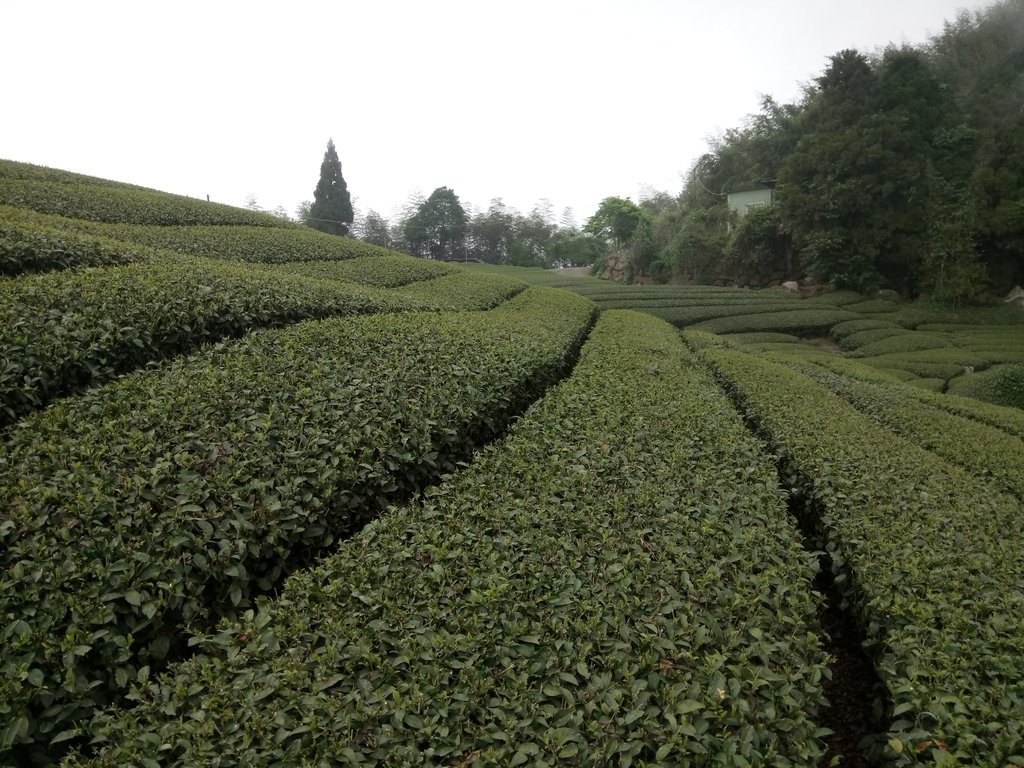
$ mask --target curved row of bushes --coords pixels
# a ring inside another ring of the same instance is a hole
[[[524,287],[523,283],[503,276],[473,273],[461,270],[429,279],[405,284],[390,290],[388,294],[409,301],[422,302],[435,309],[450,311],[459,311],[491,308],[509,299]]]
[[[47,273],[0,282],[0,427],[60,396],[94,386],[128,370],[194,349],[204,343],[237,336],[254,329],[282,326],[305,319],[344,315],[443,308],[484,309],[495,305],[525,287],[511,280],[456,274],[450,279],[460,297],[459,307],[446,293],[433,298],[429,291],[401,293],[283,273],[273,274],[204,259],[180,264],[158,263]]]
[[[227,205],[129,186],[13,178],[4,176],[0,167],[0,204],[33,210],[41,213],[91,221],[151,225],[240,225],[275,228],[298,228],[295,224],[267,214]]]
[[[0,179],[83,185],[114,187],[116,188],[145,191],[157,191],[148,188],[59,169],[23,162],[4,159],[0,159]]]
[[[844,309],[828,308],[808,308],[794,305],[790,310],[737,313],[727,316],[720,315],[700,322],[687,321],[682,323],[671,317],[665,317],[670,321],[695,330],[718,334],[724,334],[758,332],[782,332],[800,336],[824,335],[837,323],[858,317],[857,315]]]
[[[1019,761],[1024,749],[1024,599],[1021,587],[1024,545],[1016,534],[1024,523],[1021,502],[871,421],[852,406],[806,376],[777,363],[726,348],[707,347],[704,354],[730,385],[736,399],[779,454],[786,480],[805,499],[837,571],[837,581],[859,617],[893,704],[888,734],[874,747],[888,765],[1005,766]]]
[[[949,391],[954,394],[973,398],[998,405],[1024,409],[1024,364],[995,365],[990,369],[967,376],[962,376],[952,380],[949,384]]]
[[[968,397],[963,397],[949,393],[943,394],[915,389],[908,389],[902,391],[923,403],[983,424],[1019,438],[1024,438],[1024,410],[985,402]],[[868,365],[868,361],[850,361],[834,357],[827,357],[817,360],[818,364],[837,371],[845,376],[851,377],[888,386],[894,384],[894,379],[907,379],[914,375],[898,369],[878,369]]]
[[[378,315],[303,323],[216,347],[158,369],[144,371],[51,407],[13,433],[0,454],[0,493],[8,507],[0,531],[0,720],[8,724],[0,751],[14,746],[19,761],[73,735],[77,726],[181,647],[187,627],[202,627],[249,607],[254,593],[270,589],[288,568],[327,546],[392,501],[451,470],[477,446],[505,428],[509,419],[564,373],[591,322],[594,305],[578,296],[533,288],[496,311],[483,313]]]
[[[151,248],[125,243],[98,236],[76,233],[26,222],[10,221],[5,215],[5,211],[0,210],[0,277],[64,269],[80,266],[99,266],[124,264],[151,261],[155,257]],[[166,254],[171,260],[175,258],[173,254]]]
[[[444,262],[385,253],[380,255],[362,256],[341,260],[307,261],[279,264],[269,267],[274,273],[281,272],[318,278],[351,282],[383,288],[392,288],[453,273],[456,268]]]
[[[991,478],[1005,490],[1024,500],[1024,441],[997,429],[923,402],[904,387],[867,381],[842,374],[819,365],[794,363],[791,367],[812,378],[852,404],[856,409],[887,429],[961,467],[979,478]]]
[[[670,308],[653,308],[649,312],[681,328],[692,326],[706,322],[715,322],[735,316],[752,317],[759,318],[766,314],[785,314],[804,311],[819,312],[823,310],[804,310],[800,301],[784,302],[749,302],[745,301],[696,306],[683,305]]]
[[[509,434],[421,501],[387,513],[311,571],[292,577],[279,600],[264,603],[244,621],[205,637],[200,656],[137,688],[134,708],[103,717],[90,733],[103,741],[98,757],[69,759],[67,765],[115,766],[148,762],[163,765],[581,765],[814,765],[824,752],[814,715],[821,708],[826,656],[815,634],[814,558],[802,548],[779,492],[773,465],[709,375],[695,365],[673,329],[648,315],[613,311],[602,315],[572,376],[530,409]]]
[[[293,226],[287,229],[242,224],[229,226],[156,226],[113,224],[87,224],[80,225],[91,232],[122,240],[140,243],[175,252],[226,260],[257,263],[284,263],[302,261],[344,260],[367,256],[387,256],[395,253],[378,246],[350,238],[333,236],[309,228]]]

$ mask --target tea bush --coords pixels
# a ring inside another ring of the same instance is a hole
[[[77,234],[31,224],[7,222],[0,210],[0,276],[15,276],[20,274],[59,270],[80,266],[115,265],[150,261],[153,257],[152,250],[144,246],[113,241],[107,238]]]
[[[793,364],[795,369],[809,376],[852,404],[856,409],[877,423],[981,478],[991,478],[1005,490],[1024,500],[1024,441],[995,428],[923,402],[904,388],[850,377],[817,365]]]
[[[860,620],[892,702],[888,735],[874,747],[887,764],[1002,766],[1014,763],[1024,751],[1024,602],[1020,584],[1024,547],[1019,536],[1009,534],[1024,525],[1024,512],[1019,501],[873,422],[816,382],[781,365],[734,350],[708,347],[704,354],[729,383],[738,402],[779,454],[785,479],[807,503],[807,515],[817,527],[836,570],[837,581]]]
[[[949,382],[949,391],[954,394],[970,397],[990,403],[1024,409],[1024,365],[999,365],[984,371],[958,377]]]
[[[420,501],[387,513],[314,569],[291,578],[279,600],[264,603],[244,621],[203,638],[202,655],[135,689],[135,708],[108,714],[90,729],[103,748],[94,760],[70,759],[67,765],[283,765],[620,765],[815,765],[824,751],[814,716],[821,707],[827,658],[817,638],[812,579],[816,566],[786,512],[773,465],[711,378],[694,363],[671,327],[647,315],[603,313],[571,378],[552,390],[517,423],[509,435]]]
[[[93,221],[117,223],[167,225],[243,225],[278,228],[297,228],[298,225],[267,214],[167,193],[117,185],[99,185],[88,183],[65,183],[48,181],[11,179],[0,176],[0,204],[29,209],[46,214]]]
[[[453,273],[457,268],[443,262],[414,258],[402,255],[385,253],[380,255],[364,256],[341,260],[323,261],[305,261],[275,265],[271,268],[274,273],[283,272],[321,279],[339,280],[384,288],[392,288]]]
[[[49,273],[0,281],[0,427],[57,397],[94,386],[137,367],[191,350],[202,344],[261,328],[276,327],[309,318],[433,308],[430,303],[350,284],[320,281],[289,274],[272,275],[233,265],[201,260],[190,263],[155,263]],[[485,304],[493,304],[492,292],[487,292]]]
[[[89,231],[123,240],[141,243],[175,252],[226,260],[259,263],[284,263],[304,261],[324,261],[388,255],[395,256],[394,252],[350,238],[334,236],[304,227],[281,228],[265,226],[134,226],[115,224],[85,224]]]
[[[736,316],[721,316],[686,326],[698,330],[718,334],[728,334],[746,332],[781,332],[799,336],[809,336],[827,334],[828,330],[837,323],[857,317],[855,314],[844,309],[831,309],[825,308],[809,309],[797,307],[784,311],[776,311],[753,314],[744,314]]]
[[[503,430],[511,418],[565,371],[591,322],[594,306],[583,298],[550,289],[531,289],[499,309],[485,313],[377,315],[302,323],[215,347],[157,369],[143,371],[54,406],[26,420],[0,451],[0,492],[7,510],[0,526],[0,717],[0,763],[13,743],[19,760],[71,736],[78,724],[182,648],[188,627],[206,627],[249,606],[254,593],[272,589],[281,575],[365,521],[386,504],[451,470],[474,448]]]

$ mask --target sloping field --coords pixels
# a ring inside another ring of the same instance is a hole
[[[813,379],[775,363],[695,337],[745,413],[778,454],[783,475],[805,506],[803,513],[817,531],[837,573],[837,579],[865,631],[881,677],[892,700],[888,735],[875,746],[877,756],[890,764],[928,763],[997,766],[1017,763],[1024,740],[1024,546],[1014,532],[1024,523],[1018,480],[998,467],[1014,472],[1024,459],[1016,448],[1002,458],[997,449],[987,462],[982,441],[999,437],[991,428],[972,428],[957,417],[918,413],[910,429],[895,415],[892,431],[870,419],[880,401],[854,385],[820,377],[845,395],[841,399]],[[954,430],[946,441],[915,442],[936,429]],[[1000,437],[1004,448],[1017,438]]]
[[[281,599],[263,604],[253,618],[204,639],[204,654],[148,688],[132,711],[108,715],[97,727],[105,745],[97,759],[68,764],[123,765],[155,753],[163,765],[194,765],[222,759],[233,764],[270,765],[282,760],[318,764],[462,765],[813,764],[823,751],[815,722],[826,660],[814,631],[813,559],[804,551],[778,492],[773,466],[708,374],[699,369],[669,326],[641,315],[608,313],[590,338],[573,375],[528,412],[508,437],[421,501],[385,515],[313,570],[291,579]]]
[[[124,692],[143,666],[161,662],[189,626],[203,626],[247,606],[254,591],[270,589],[293,562],[323,548],[392,501],[456,465],[563,372],[589,322],[591,309],[583,298],[533,289],[493,313],[436,315],[414,313],[305,323],[247,338],[122,380],[62,403],[21,424],[0,458],[0,490],[7,504],[0,563],[7,576],[0,584],[0,613],[19,618],[15,629],[3,640],[0,697],[25,738],[56,734],[96,704]]]
[[[679,285],[625,285],[591,277],[559,276],[557,270],[528,269],[493,265],[469,265],[475,271],[523,279],[531,284],[560,286],[592,299],[600,309],[624,308],[640,310],[665,319],[678,327],[747,339],[756,351],[787,351],[778,344],[789,344],[792,354],[805,354],[801,340],[810,341],[817,350],[863,359],[864,363],[899,376],[922,388],[941,392],[950,391],[1001,405],[1024,406],[1024,312],[1008,307],[972,307],[955,309],[923,303],[909,305],[883,299],[869,299],[850,292],[835,292],[805,299],[781,289],[755,290],[713,286]],[[780,340],[779,333],[793,338]]]
[[[1000,406],[1018,391],[1024,318],[1001,309],[950,310],[841,293],[806,299],[783,292],[695,286],[627,286],[549,271],[456,266],[415,259],[243,210],[36,166],[0,162],[0,765],[348,765],[811,766],[859,764],[858,740],[874,765],[1024,766],[1024,501],[1024,409]],[[856,696],[829,617],[842,611],[868,653],[853,673],[880,682],[867,698]]]
[[[134,368],[192,350],[204,343],[241,335],[254,329],[277,327],[304,319],[431,308],[429,303],[350,283],[338,284],[291,274],[269,275],[210,260],[179,264],[151,263],[45,273],[0,282],[0,352],[7,363],[0,377],[0,425],[6,424],[55,398],[98,385]]]

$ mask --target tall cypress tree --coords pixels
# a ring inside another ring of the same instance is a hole
[[[306,223],[314,228],[327,233],[341,236],[346,235],[354,218],[350,195],[347,189],[347,185],[342,175],[341,164],[332,139],[330,139],[321,165],[319,181],[314,192],[314,202],[310,208]]]

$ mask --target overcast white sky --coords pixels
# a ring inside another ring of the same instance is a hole
[[[3,76],[0,157],[36,163],[237,205],[253,194],[264,207],[284,206],[291,213],[300,201],[312,198],[327,140],[333,136],[355,205],[389,215],[413,193],[451,186],[465,204],[485,208],[494,196],[526,212],[545,197],[558,213],[570,205],[581,224],[606,195],[638,198],[642,184],[677,194],[686,168],[706,150],[706,136],[740,124],[744,115],[757,110],[761,93],[792,102],[803,84],[822,72],[827,56],[847,46],[869,51],[890,42],[921,43],[961,10],[988,6],[984,0],[535,0],[194,1],[0,0],[0,72]]]

